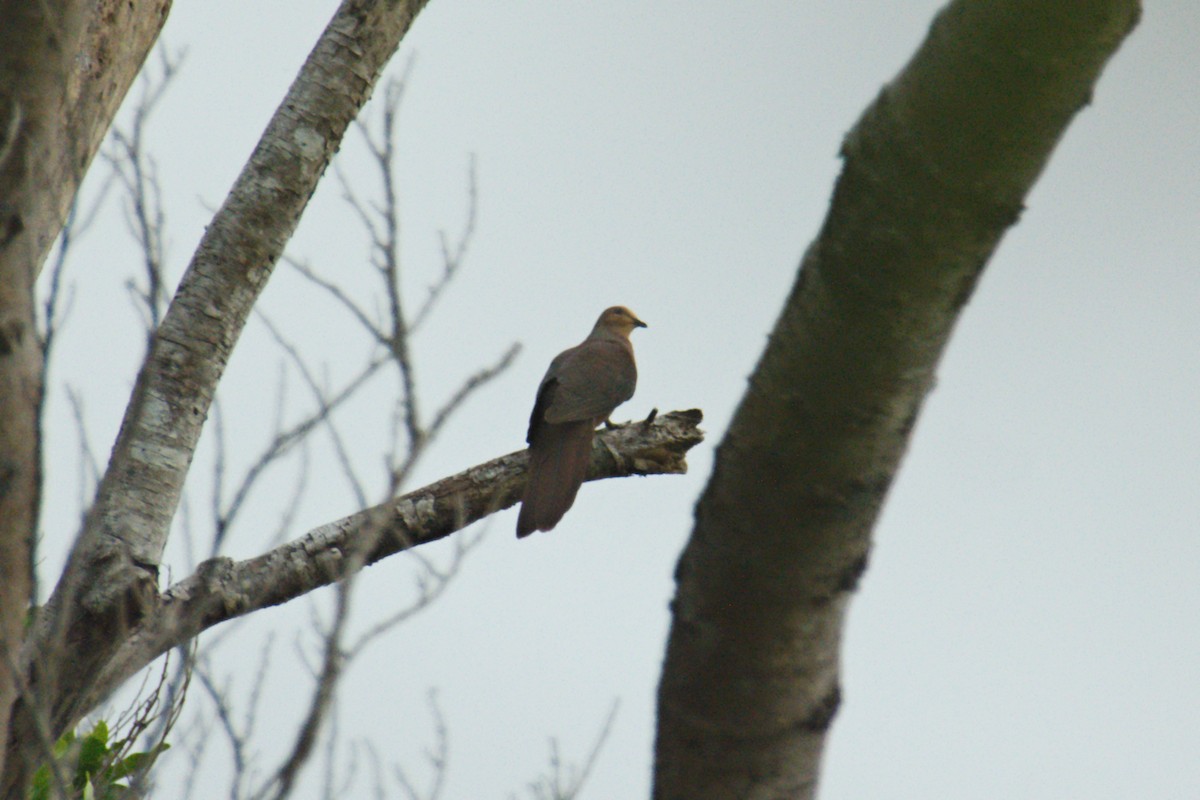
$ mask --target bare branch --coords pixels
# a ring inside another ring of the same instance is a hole
[[[398,466],[393,466],[391,480],[394,491],[403,484],[421,456],[436,437],[452,414],[465,402],[472,393],[496,377],[509,367],[522,348],[519,343],[513,343],[496,363],[479,371],[467,378],[451,397],[435,415],[432,423],[426,430],[422,431],[419,440],[409,442],[409,451],[403,462]]]
[[[241,723],[234,720],[234,711],[228,700],[229,691],[227,686],[218,686],[206,662],[195,667],[197,677],[213,705],[219,727],[228,743],[234,763],[233,775],[230,780],[230,800],[239,800],[243,797],[245,783],[252,778],[251,769],[253,758],[249,743],[253,735],[269,665],[274,641],[273,636],[268,636],[261,646],[257,668]]]
[[[101,472],[98,460],[91,447],[86,425],[83,398],[74,387],[67,387],[67,395],[76,429],[79,453],[78,507],[82,516],[91,501],[94,489],[100,479]]]
[[[73,303],[73,293],[69,293],[64,300],[62,293],[62,281],[76,242],[90,230],[115,183],[115,175],[110,171],[90,201],[87,209],[81,217],[78,198],[71,205],[56,244],[42,308],[39,335],[42,351],[42,386],[47,387],[46,378],[49,371],[50,357],[56,335],[68,317]]]
[[[45,714],[36,714],[32,722],[34,741],[25,743],[31,752],[35,754],[38,760],[47,765],[57,800],[67,800],[70,796],[67,787],[71,785],[69,777],[64,773],[62,760],[54,753],[56,739]],[[17,654],[11,651],[4,640],[0,638],[0,657],[16,679],[18,696],[27,708],[37,709],[42,706],[41,699],[36,696],[34,689],[24,680],[17,662]],[[33,765],[29,764],[29,774],[33,774]]]
[[[300,456],[298,466],[298,473],[292,484],[292,493],[285,505],[279,519],[275,534],[268,541],[268,546],[275,546],[286,540],[291,532],[296,518],[300,512],[302,498],[307,494],[311,460],[309,448],[306,439],[301,442]]]
[[[233,721],[233,713],[226,699],[227,691],[225,687],[218,687],[204,667],[198,666],[195,670],[195,675],[214,707],[219,726],[230,746],[230,750],[233,761],[233,775],[230,788],[230,799],[235,800],[240,797],[239,785],[247,770],[246,739],[237,729]]]
[[[305,536],[244,562],[221,557],[202,563],[196,573],[164,592],[154,614],[144,618],[97,680],[94,694],[84,698],[85,705],[91,705],[163,652],[213,626],[264,607],[282,603],[345,577],[349,555],[360,550],[364,541],[378,540],[365,554],[364,564],[373,564],[390,555],[440,539],[520,500],[528,454],[519,450],[389,501],[317,528]],[[651,423],[634,423],[597,433],[588,480],[635,475],[686,473],[686,452],[702,441],[699,410],[661,414]]]
[[[415,331],[425,319],[434,306],[444,290],[455,276],[464,262],[467,251],[475,231],[477,217],[478,203],[477,168],[474,154],[469,158],[468,173],[468,207],[463,229],[452,248],[444,231],[439,233],[443,263],[443,271],[436,282],[430,286],[427,297],[414,316],[409,327],[410,333]]]
[[[226,475],[226,440],[224,424],[223,405],[219,396],[214,399],[212,407],[213,443],[213,456],[211,468],[211,481],[210,510],[214,528],[210,548],[210,558],[219,553],[224,543],[228,528],[225,505],[223,498]],[[241,483],[244,487],[247,482]]]
[[[350,615],[351,601],[356,580],[369,552],[375,549],[385,530],[385,514],[375,509],[364,525],[360,536],[344,553],[344,572],[337,585],[335,615],[329,630],[324,634],[322,663],[307,715],[300,727],[290,753],[273,777],[254,797],[285,800],[294,790],[301,770],[313,752],[324,721],[334,706],[335,693],[341,676],[348,661],[342,642]]]
[[[410,346],[411,330],[405,316],[400,269],[400,212],[395,177],[396,122],[405,84],[403,79],[385,85],[378,138],[364,123],[355,122],[380,175],[382,198],[376,203],[365,203],[338,170],[345,200],[359,218],[371,241],[371,262],[382,281],[389,323],[376,323],[365,309],[337,284],[320,277],[313,268],[297,260],[288,260],[301,275],[322,289],[347,310],[373,341],[383,346],[399,374],[401,389],[395,408],[396,430],[402,426],[406,447],[402,458],[394,445],[388,457],[388,498],[392,497],[447,420],[473,391],[507,367],[520,349],[514,345],[497,364],[470,377],[437,414],[429,429],[422,425]],[[348,649],[342,645],[355,575],[384,534],[384,516],[367,521],[350,550],[345,550],[333,624],[325,634],[323,656],[309,710],[288,757],[258,796],[282,800],[294,790],[299,772],[314,750],[322,723],[335,707],[336,686],[349,661],[375,638],[427,606],[445,590],[470,547],[459,545],[449,569],[438,569],[421,556],[416,556],[424,571],[418,581],[418,595],[414,603],[390,616]],[[298,352],[269,321],[265,320],[273,336],[288,354],[318,402],[315,418],[324,422],[334,442],[336,453],[362,507],[366,505],[364,492],[334,424],[325,394]],[[427,312],[435,297],[454,275],[463,258],[474,221],[476,198],[472,171],[471,206],[466,233],[454,252],[444,243],[443,275],[424,308]],[[326,743],[327,759],[336,747],[336,732],[332,730]],[[326,773],[326,793],[332,793],[332,769]]]
[[[368,96],[373,82],[424,4],[421,0],[397,3],[374,0],[345,0],[316,44],[222,208],[210,224],[163,321],[139,376],[86,528],[77,541],[60,582],[28,638],[21,664],[31,671],[36,654],[40,680],[55,711],[54,730],[68,726],[84,710],[77,702],[124,638],[124,632],[146,613],[156,594],[156,572],[200,432],[228,358],[250,312],[346,128]],[[62,657],[58,643],[70,641],[74,647],[70,659]],[[11,738],[18,742],[24,737],[18,729]]]
[[[340,389],[330,395],[318,384],[298,348],[286,338],[268,316],[259,312],[258,317],[298,371],[316,401],[316,410],[284,430],[278,421],[282,415],[282,393],[277,415],[276,432],[272,440],[245,472],[227,505],[219,498],[215,500],[214,513],[217,529],[214,537],[211,556],[217,555],[232,524],[267,470],[303,442],[322,424],[328,431],[348,481],[360,505],[367,505],[365,490],[355,472],[347,449],[332,419],[333,412],[356,395],[387,361],[383,358],[372,359]],[[217,461],[214,465],[214,485],[219,488],[223,483],[223,438],[221,434],[220,402],[215,407],[219,413],[213,417],[217,428]]]
[[[181,715],[194,672],[196,657],[197,639],[188,644],[174,648],[179,658],[174,674],[166,685],[167,698],[165,703],[168,713],[159,716],[155,727],[148,732],[146,751],[152,751],[155,745],[165,742],[170,730]],[[167,661],[171,657],[168,652]]]
[[[574,800],[578,797],[598,759],[600,753],[611,731],[619,706],[619,701],[615,701],[599,733],[582,766],[578,767],[563,764],[556,739],[550,740],[550,773],[541,776],[528,787],[535,800]]]
[[[189,761],[189,766],[183,781],[183,785],[181,795],[184,800],[190,800],[194,793],[205,753],[209,744],[215,739],[211,735],[214,724],[211,720],[203,718],[197,718],[183,733]]]
[[[334,785],[337,773],[337,755],[340,732],[339,718],[335,701],[327,728],[323,758],[323,776],[322,797],[326,800],[335,800],[339,798],[349,796],[347,789],[353,782],[353,769],[352,765],[348,775],[339,791]]]
[[[110,764],[119,762],[127,756],[139,738],[145,734],[154,722],[158,731],[149,735],[144,752],[148,754],[136,771],[128,776],[133,791],[140,793],[146,788],[148,772],[164,749],[165,739],[180,716],[192,673],[193,655],[187,648],[178,648],[184,660],[176,671],[183,677],[179,687],[168,677],[172,666],[169,652],[164,660],[156,683],[148,695],[128,708],[111,727],[115,736],[119,735],[119,740],[110,747],[108,760]],[[164,686],[167,690],[167,698],[165,708],[162,702]],[[139,689],[138,698],[143,693]]]
[[[420,559],[425,572],[417,581],[418,592],[416,598],[409,604],[368,628],[346,651],[347,660],[355,658],[370,644],[378,638],[428,607],[439,598],[457,575],[467,556],[484,540],[485,531],[470,537],[460,537],[456,542],[456,547],[447,566],[439,570],[427,561]],[[409,551],[411,556],[418,556],[417,551]]]
[[[147,349],[151,344],[151,335],[157,328],[168,300],[165,277],[163,233],[165,221],[155,159],[146,150],[144,137],[151,117],[170,85],[182,60],[182,53],[173,57],[164,46],[159,46],[159,74],[155,77],[144,71],[141,80],[142,91],[129,127],[115,127],[110,136],[110,149],[102,154],[112,172],[124,187],[128,205],[125,209],[126,222],[142,253],[145,288],[141,288],[131,279],[128,286],[136,300],[147,335]]]
[[[274,641],[274,636],[269,634],[261,644],[258,666],[244,714],[243,727],[247,739],[253,734],[258,718],[264,691],[266,687]]]
[[[431,689],[427,697],[435,727],[435,741],[433,750],[428,751],[426,755],[433,772],[430,786],[427,792],[419,792],[403,770],[398,764],[393,766],[393,774],[409,800],[440,800],[444,789],[447,772],[449,752],[448,732],[444,717],[438,704],[436,690]]]
[[[372,264],[380,275],[387,308],[388,323],[379,323],[339,285],[320,276],[312,267],[296,259],[285,259],[303,276],[343,306],[374,341],[384,347],[398,372],[401,386],[395,406],[393,448],[387,458],[389,474],[388,495],[394,495],[445,423],[475,389],[494,377],[509,365],[519,349],[515,344],[498,363],[471,376],[435,415],[432,424],[427,427],[422,422],[410,342],[414,325],[407,321],[401,283],[400,254],[400,208],[395,176],[395,144],[397,120],[406,82],[413,63],[411,59],[402,77],[385,84],[377,134],[363,121],[354,122],[379,173],[381,200],[366,204],[340,172],[344,199],[358,217],[371,242]],[[453,249],[442,233],[443,258],[442,273],[418,312],[417,319],[424,319],[462,264],[474,229],[478,202],[474,158],[469,173],[469,207],[464,230]],[[354,475],[348,458],[339,451],[345,474]],[[307,377],[307,371],[297,353],[292,359]],[[363,493],[357,479],[352,479],[363,506]],[[317,383],[306,377],[314,392]]]
[[[303,262],[285,255],[283,261],[291,266],[302,276],[326,292],[346,308],[350,313],[377,343],[386,348],[390,346],[389,337],[349,295],[345,293],[339,285],[323,278],[307,264]]]
[[[330,397],[313,376],[298,348],[284,337],[265,315],[259,314],[260,318],[274,338],[296,367],[316,401],[317,409],[313,414],[293,427],[282,437],[277,437],[276,442],[279,446],[270,448],[252,469],[255,477],[265,466],[307,435],[319,425],[324,425],[333,443],[336,455],[359,505],[367,505],[366,491],[353,466],[352,460],[341,436],[333,422],[332,413],[339,406],[353,397],[357,392],[388,360],[381,358],[373,359],[337,393]]]
[[[354,577],[361,560],[350,568],[354,570],[339,583],[334,621],[330,630],[325,634],[322,664],[308,712],[297,733],[296,739],[289,755],[268,784],[255,794],[255,798],[269,797],[273,800],[283,800],[291,795],[300,772],[315,747],[321,726],[333,703],[334,693],[345,662],[345,654],[340,645],[348,619]]]
[[[374,242],[379,241],[382,235],[375,225],[375,221],[371,210],[359,198],[351,182],[343,173],[339,162],[335,160],[333,164],[335,175],[342,190],[342,198],[355,214],[368,234],[368,241]],[[355,120],[355,127],[361,126],[361,121]]]

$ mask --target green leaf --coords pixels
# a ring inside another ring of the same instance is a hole
[[[107,774],[109,780],[116,781],[138,772],[147,767],[157,755],[170,748],[170,745],[164,742],[157,745],[150,751],[131,754],[112,766]]]
[[[47,765],[41,765],[35,772],[32,779],[29,800],[49,800],[50,770]]]
[[[129,792],[129,787],[125,784],[117,782],[106,785],[102,794],[100,800],[128,800],[131,796]]]
[[[79,759],[76,770],[75,785],[77,789],[82,788],[89,775],[99,774],[110,756],[107,745],[108,735],[107,725],[102,721],[82,740]]]
[[[60,759],[64,756],[76,739],[74,730],[65,732],[55,744],[53,749],[53,753],[56,759]]]
[[[109,732],[106,721],[102,719],[97,721],[92,730],[87,737],[97,739],[102,743],[107,744],[109,737]]]

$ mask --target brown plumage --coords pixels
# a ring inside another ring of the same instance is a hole
[[[647,326],[624,306],[614,306],[603,311],[586,340],[554,357],[540,384],[527,435],[530,457],[527,483],[517,524],[517,537],[524,537],[536,530],[552,530],[572,504],[589,468],[593,433],[596,427],[608,419],[615,408],[633,396],[637,375],[633,351],[629,336],[634,328]]]

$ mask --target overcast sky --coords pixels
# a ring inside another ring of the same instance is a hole
[[[448,798],[508,798],[545,769],[552,735],[568,761],[583,758],[617,698],[618,717],[583,798],[648,797],[656,686],[668,624],[673,570],[720,438],[830,197],[841,137],[919,44],[940,2],[493,2],[432,0],[393,61],[391,75],[412,63],[400,135],[406,282],[414,308],[439,271],[437,231],[462,227],[470,157],[478,167],[478,224],[465,267],[414,346],[422,399],[430,410],[515,340],[525,347],[512,370],[472,398],[421,466],[412,487],[521,447],[536,384],[552,355],[582,339],[603,307],[626,303],[651,326],[634,334],[641,383],[617,418],[699,406],[709,439],[692,453],[690,475],[590,483],[557,530],[516,542],[514,511],[502,512],[443,600],[356,660],[342,683],[339,732],[348,741],[371,739],[383,760],[422,778],[433,727],[425,695],[435,686],[450,738]],[[853,603],[843,657],[844,702],[828,742],[821,798],[1188,798],[1200,797],[1200,423],[1195,419],[1200,388],[1200,94],[1200,5],[1177,0],[1152,3],[1065,137],[962,317],[877,530],[870,568]],[[336,4],[312,0],[176,3],[163,42],[187,55],[148,135],[164,191],[170,276],[176,281],[208,221]],[[83,392],[88,432],[102,462],[114,436],[143,345],[125,285],[139,264],[114,204],[76,251],[73,307],[52,377],[43,581],[52,581],[77,519],[78,456],[66,384]],[[259,771],[274,767],[308,695],[309,600],[255,615],[216,649],[213,670],[241,698],[250,691],[261,643],[275,639],[258,727]],[[338,306],[281,265],[260,305],[335,385],[365,359],[369,345]],[[282,353],[252,320],[221,390],[232,470],[249,463],[270,436]],[[330,175],[319,190],[288,252],[375,304],[364,239]],[[326,437],[318,437],[292,536],[356,509]],[[376,493],[394,383],[383,379],[341,423],[349,448]],[[414,590],[410,565],[397,557],[367,570],[355,608],[358,629],[404,604]],[[289,500],[290,466],[253,503],[226,552],[244,558],[265,549]],[[212,733],[199,797],[228,794],[229,748]],[[189,508],[197,532],[206,526],[211,450],[198,454]],[[353,134],[338,163],[365,194],[374,177]],[[168,756],[161,769],[167,797],[186,764]],[[306,397],[293,377],[287,413],[302,415]],[[177,540],[169,551],[175,581],[189,568]],[[314,779],[299,796],[320,796]]]

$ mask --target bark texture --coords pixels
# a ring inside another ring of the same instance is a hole
[[[844,166],[825,225],[803,260],[797,280],[721,446],[710,482],[697,507],[695,529],[678,565],[674,615],[659,693],[654,796],[660,800],[812,798],[824,742],[840,701],[839,648],[849,595],[866,567],[872,527],[896,471],[947,340],[984,267],[1073,116],[1088,102],[1101,70],[1139,18],[1135,0],[1076,0],[1051,4],[1029,0],[972,0],[952,3],[939,14],[916,56],[868,109],[843,143]]]
[[[8,731],[10,713],[18,693],[18,658],[30,598],[32,541],[36,533],[41,478],[39,421],[42,391],[42,365],[34,312],[33,285],[100,141],[164,21],[170,1],[126,2],[115,0],[87,3],[76,0],[52,3],[0,0],[0,410],[0,582],[0,731]],[[5,773],[6,755],[0,747],[0,775]]]
[[[345,130],[369,96],[378,76],[425,1],[345,0],[321,36],[231,192],[208,229],[155,338],[141,370],[94,505],[53,594],[24,641],[20,665],[30,692],[17,702],[8,730],[9,759],[2,796],[19,797],[24,777],[10,762],[14,755],[26,767],[37,758],[36,717],[44,717],[55,737],[86,710],[80,704],[111,655],[157,601],[157,568],[188,467],[217,384],[248,315]],[[156,8],[164,12],[168,5],[106,2],[85,5],[96,15],[88,36],[95,76],[86,83],[88,93],[128,88],[113,80],[130,66],[107,61],[129,53],[116,37],[156,30],[146,23]],[[93,122],[78,138],[97,143],[111,120],[76,103],[82,117]],[[77,150],[57,140],[46,156],[53,165]],[[63,203],[56,224],[47,229],[42,257],[61,224]],[[43,8],[57,4],[13,2],[2,7]],[[87,162],[74,161],[80,175]]]
[[[125,640],[81,704],[89,708],[160,655],[220,622],[287,601],[343,578],[351,556],[366,548],[364,565],[371,565],[393,554],[443,538],[491,514],[514,505],[522,495],[530,451],[519,451],[493,460],[376,506],[314,529],[306,535],[245,562],[220,557],[203,563],[194,574],[171,587],[157,600],[155,613],[144,618]],[[591,444],[587,480],[639,475],[682,474],[687,470],[686,453],[703,440],[700,410],[677,411],[599,433]]]

